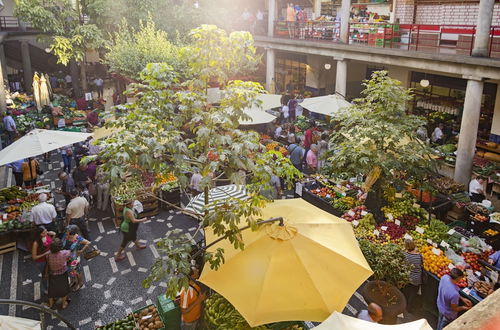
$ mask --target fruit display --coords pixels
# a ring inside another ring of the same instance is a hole
[[[15,200],[22,199],[28,196],[28,193],[17,186],[10,186],[12,187],[5,188],[1,190],[0,191],[0,202],[11,201]]]
[[[365,205],[360,205],[362,206],[358,206],[350,210],[343,215],[342,214],[342,218],[350,222],[354,221],[355,220],[360,220],[363,216],[364,212],[367,212],[367,209]]]
[[[427,230],[425,230],[424,234],[426,238],[438,243],[448,238],[448,233],[449,229],[447,225],[441,221],[436,219],[431,219]]]
[[[500,223],[500,213],[496,212],[494,214],[493,212],[490,216],[490,217],[492,220]]]
[[[332,205],[334,208],[345,212],[346,211],[355,207],[358,203],[358,202],[355,198],[348,196],[346,196],[332,201]]]
[[[223,297],[219,294],[215,293],[205,300],[205,306],[204,311],[205,315],[205,319],[211,329],[233,329],[237,330],[250,329],[266,329],[266,327],[262,326],[251,328],[247,322],[235,308]]]
[[[456,193],[465,191],[466,189],[465,185],[458,183],[452,179],[447,177],[442,176],[444,177],[438,177],[431,181],[432,186],[438,191],[446,195],[448,195]]]
[[[474,234],[464,228],[456,226],[456,227],[453,228],[455,231],[468,238],[474,237],[473,236]]]
[[[386,221],[386,222],[381,223],[377,228],[380,232],[384,232],[388,234],[389,235],[391,240],[397,240],[401,238],[405,235],[406,231],[406,229],[401,226],[398,225],[393,222]]]
[[[488,209],[482,205],[478,203],[468,203],[466,207],[468,211],[474,214],[478,213],[484,215],[489,215],[489,213],[490,213]]]
[[[489,295],[492,289],[492,285],[484,281],[478,281],[473,284],[473,287],[479,295],[480,297],[484,298]]]
[[[479,271],[481,268],[481,267],[478,262],[481,259],[480,256],[471,252],[462,252],[461,255],[464,259],[466,263],[470,265],[471,269],[475,271]]]
[[[22,222],[16,219],[12,219],[5,222],[0,223],[0,233],[15,230],[20,230],[29,229],[33,227],[33,223],[29,221]]]
[[[138,325],[138,329],[142,330],[146,330],[161,329],[165,326],[159,315],[156,306],[151,305],[141,310],[134,313],[133,316],[137,325]]]
[[[497,231],[492,229],[488,229],[483,232],[483,234],[484,236],[491,237],[498,235],[500,233]]]
[[[136,199],[137,191],[144,188],[144,184],[142,180],[138,178],[134,178],[134,179],[122,182],[122,183],[116,186],[112,189],[111,194],[117,203],[123,203],[129,200]]]
[[[266,149],[269,151],[274,150],[279,146],[278,143],[274,142],[270,142],[272,143],[268,143],[266,146]]]
[[[129,330],[136,329],[136,325],[133,314],[130,314],[125,318],[106,325],[98,327],[97,329],[102,330]]]
[[[389,205],[382,208],[382,210],[387,218],[391,214],[393,218],[397,218],[401,217],[405,215],[409,215],[417,217],[421,219],[425,219],[428,213],[424,209],[420,208],[414,207],[414,200],[407,198],[403,198],[397,199]]]
[[[414,216],[408,215],[404,215],[402,216],[397,218],[401,223],[401,225],[409,230],[414,230],[416,226],[420,223],[420,219]]]
[[[482,215],[478,213],[476,214],[472,217],[471,216],[471,220],[481,222],[487,222],[489,219],[489,217]]]
[[[156,178],[156,184],[161,187],[162,190],[167,191],[171,190],[178,187],[178,183],[177,178],[172,173],[168,173],[165,175],[157,175]]]
[[[336,197],[336,193],[331,190],[332,189],[325,187],[321,187],[323,188],[318,188],[310,190],[311,193],[317,196],[322,198],[331,199]]]
[[[420,248],[420,252],[423,258],[423,265],[425,270],[430,272],[434,274],[440,278],[444,275],[449,273],[450,270],[448,266],[452,261],[447,257],[445,255],[442,250],[433,247],[429,245],[427,245]],[[440,251],[439,255],[434,253],[433,248],[436,251]]]

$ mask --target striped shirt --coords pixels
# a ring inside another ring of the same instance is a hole
[[[412,265],[412,269],[410,273],[410,283],[416,286],[421,285],[422,283],[422,266],[423,260],[421,254],[415,253],[411,253],[405,252],[405,257],[408,262]]]

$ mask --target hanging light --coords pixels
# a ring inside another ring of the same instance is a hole
[[[46,53],[50,53],[51,52],[51,48],[47,47],[46,49],[45,47],[45,51]]]
[[[429,86],[430,83],[429,80],[425,79],[423,79],[420,81],[420,85],[425,88]]]
[[[324,66],[324,67],[326,70],[330,70],[331,68],[331,64],[330,63],[326,63]]]

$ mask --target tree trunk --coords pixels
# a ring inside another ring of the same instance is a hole
[[[387,202],[384,197],[383,192],[383,179],[379,178],[374,184],[369,192],[368,192],[365,204],[370,212],[373,214],[377,224],[384,222],[385,218],[381,208],[387,205]]]
[[[80,77],[82,92],[84,93],[89,92],[87,80],[86,71],[85,61],[81,61],[83,62],[80,62]]]
[[[78,66],[75,60],[71,59],[73,60],[70,60],[70,69],[72,80],[73,93],[76,98],[81,97],[82,95],[79,79],[80,81]]]

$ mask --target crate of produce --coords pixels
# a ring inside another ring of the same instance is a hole
[[[123,319],[110,323],[106,325],[95,328],[98,330],[133,330],[138,329],[135,322],[133,314],[129,314],[128,316]]]
[[[167,295],[161,295],[157,297],[158,314],[159,313],[161,318],[165,325],[165,329],[170,330],[176,330],[180,329],[181,316],[181,312],[180,307],[177,302],[170,299],[165,296]]]
[[[159,330],[157,329],[163,330],[167,329],[157,310],[156,306],[152,304],[145,307],[134,312],[133,314],[137,329],[142,330]]]

